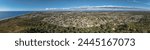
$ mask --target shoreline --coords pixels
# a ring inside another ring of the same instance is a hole
[[[12,16],[8,16],[5,18],[0,19],[0,21],[6,20],[11,18],[15,18],[15,17],[24,15],[29,14],[35,12],[33,11],[0,11],[1,12],[28,12],[26,13],[20,14]]]

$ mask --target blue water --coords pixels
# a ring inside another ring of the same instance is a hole
[[[0,11],[0,20],[6,19],[14,17],[25,14],[31,13],[33,11]]]

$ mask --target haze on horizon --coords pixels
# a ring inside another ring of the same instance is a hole
[[[63,9],[78,8],[89,8],[93,7],[91,8],[96,7],[120,7],[139,8],[146,9],[150,9],[150,0],[0,0],[0,11],[37,11],[42,10],[40,11],[44,10],[59,9]]]

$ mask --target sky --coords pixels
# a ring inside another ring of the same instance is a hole
[[[102,6],[108,6],[106,7],[113,6],[115,7],[119,6],[132,7],[139,8],[150,9],[150,0],[0,0],[0,11],[33,11],[42,10],[55,9],[53,8],[58,9],[68,8],[83,7],[87,7]]]

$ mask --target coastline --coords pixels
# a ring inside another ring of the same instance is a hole
[[[20,16],[28,14],[35,12],[36,11],[0,11],[0,12],[4,13],[2,12],[13,12],[11,13],[16,12],[24,12],[24,13],[13,15],[15,16],[6,16],[6,18],[1,18],[0,21],[5,20],[19,16]],[[8,15],[9,15],[9,14],[8,13]]]

